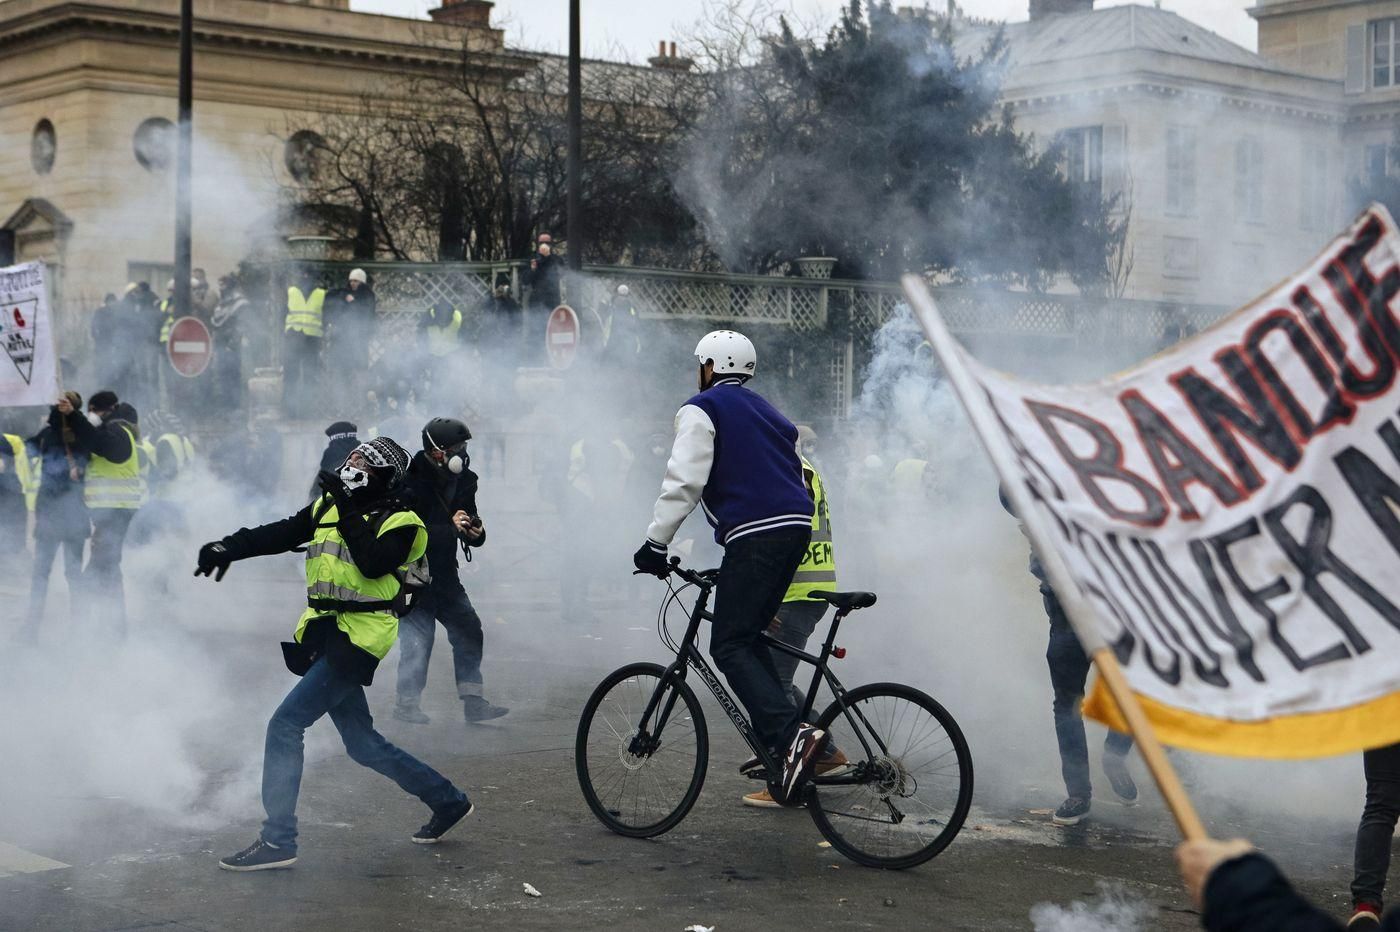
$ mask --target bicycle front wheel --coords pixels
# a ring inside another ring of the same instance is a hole
[[[631,837],[654,837],[670,830],[682,820],[697,800],[705,777],[708,754],[707,727],[696,695],[684,681],[665,678],[665,668],[655,663],[634,663],[616,670],[598,685],[583,709],[576,740],[576,770],[584,798],[597,818],[612,831]]]
[[[862,686],[845,695],[848,714],[835,702],[825,710],[817,723],[831,735],[832,746],[841,749],[852,765],[849,770],[815,777],[806,804],[821,834],[841,853],[864,866],[901,870],[926,862],[946,848],[963,826],[973,798],[972,757],[957,722],[943,707],[925,693],[904,685],[887,683]]]

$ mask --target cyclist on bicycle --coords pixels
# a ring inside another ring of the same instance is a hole
[[[755,732],[781,764],[781,774],[770,774],[769,790],[775,801],[787,805],[800,804],[802,790],[827,742],[826,732],[799,720],[799,711],[781,680],[770,651],[759,637],[775,616],[809,544],[813,507],[796,450],[797,428],[765,399],[744,386],[756,369],[756,352],[749,338],[725,329],[707,334],[696,347],[700,390],[676,414],[676,436],[646,541],[633,557],[637,569],[664,577],[669,570],[667,548],[684,520],[700,503],[725,551],[718,576],[710,654],[749,713]]]

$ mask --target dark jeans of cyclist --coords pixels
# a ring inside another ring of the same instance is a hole
[[[1049,642],[1046,655],[1053,691],[1053,715],[1067,797],[1091,798],[1087,741],[1080,707],[1091,664],[1054,593],[1046,586],[1042,586],[1043,603],[1050,622]],[[1104,754],[1126,755],[1133,745],[1131,736],[1110,730],[1105,741]]]
[[[810,528],[784,528],[767,533],[744,537],[726,546],[717,584],[711,643],[712,657],[747,710],[757,737],[771,750],[786,750],[799,724],[798,713],[776,670],[771,652],[759,640],[760,635],[773,620],[809,542]]]
[[[799,649],[805,649],[807,642],[826,611],[828,603],[806,600],[784,601],[777,612],[778,628],[771,633],[777,640]],[[800,713],[806,701],[805,692],[793,682],[797,669],[802,662],[797,658],[780,651],[769,649],[780,680]],[[815,669],[808,664],[804,669],[804,677],[810,677]]]
[[[397,681],[397,694],[400,704],[416,706],[425,686],[437,621],[443,624],[452,650],[454,670],[459,698],[484,695],[481,667],[483,649],[483,632],[481,620],[460,583],[457,587],[432,585],[421,594],[412,611],[400,621],[400,656]]]
[[[1354,855],[1354,879],[1351,887],[1354,904],[1366,903],[1381,905],[1390,861],[1392,841],[1400,810],[1400,743],[1363,752],[1366,783],[1366,802],[1356,836]]]

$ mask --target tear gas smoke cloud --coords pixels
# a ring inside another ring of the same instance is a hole
[[[1155,910],[1149,903],[1131,896],[1120,887],[1101,883],[1099,896],[1089,901],[1076,901],[1065,907],[1047,903],[1039,904],[1032,909],[1030,915],[1034,932],[1140,932],[1148,928],[1147,924],[1155,915]]]

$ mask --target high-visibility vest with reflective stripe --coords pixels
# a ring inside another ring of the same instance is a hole
[[[3,438],[10,445],[13,455],[15,472],[28,510],[33,512],[37,499],[39,472],[35,469],[26,449],[22,438],[13,434],[4,434]]]
[[[307,624],[315,618],[334,617],[337,626],[354,644],[381,661],[395,642],[399,620],[387,606],[400,593],[400,579],[394,574],[373,578],[365,577],[356,566],[347,545],[337,529],[340,514],[328,496],[323,496],[313,508],[313,515],[319,515],[313,536],[306,549],[306,571],[308,607],[298,622],[294,635],[298,644],[302,641]],[[403,569],[423,556],[427,548],[427,533],[423,521],[410,509],[391,514],[383,520],[377,532],[380,536],[399,527],[412,526],[417,529]],[[366,611],[344,610],[346,603],[365,603]],[[323,599],[343,603],[335,608],[326,608]]]
[[[463,320],[461,311],[454,309],[451,320],[445,325],[440,326],[430,322],[427,328],[428,342],[428,349],[431,355],[438,357],[449,355],[458,348],[458,336]]]
[[[323,336],[323,306],[326,293],[324,289],[316,288],[308,295],[304,294],[299,287],[291,286],[288,290],[285,330],[319,338]]]
[[[173,324],[175,319],[173,301],[170,299],[165,299],[160,302],[159,308],[164,317],[159,338],[160,343],[164,345],[168,343]]]
[[[142,477],[138,454],[138,443],[130,428],[122,427],[131,440],[131,453],[125,461],[116,463],[96,454],[91,455],[84,485],[84,502],[91,509],[136,509],[145,504],[147,497],[146,480]]]
[[[804,474],[811,485],[814,501],[811,536],[808,547],[784,597],[784,601],[796,601],[811,600],[810,593],[815,590],[833,590],[836,584],[836,570],[828,504],[821,478],[813,466],[803,458],[802,463]]]
[[[139,457],[139,469],[142,476],[147,475],[158,465],[158,452],[154,444],[148,438],[142,437],[136,444]]]

